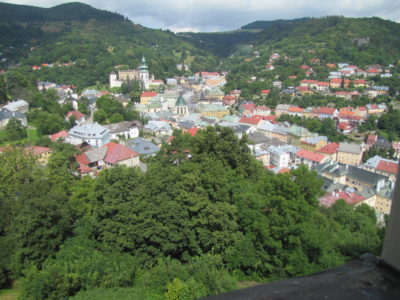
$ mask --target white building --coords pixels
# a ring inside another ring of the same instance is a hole
[[[290,153],[283,148],[279,146],[271,146],[267,148],[267,149],[270,154],[270,163],[275,166],[279,168],[285,167],[285,168],[289,167],[290,157]]]
[[[100,147],[104,145],[110,141],[110,135],[108,129],[102,126],[97,123],[89,124],[81,126],[75,126],[69,130],[69,135],[66,139],[66,142],[70,143],[74,145],[78,145],[86,142],[90,145],[94,147]]]

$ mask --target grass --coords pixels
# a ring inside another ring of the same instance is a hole
[[[18,141],[11,141],[13,142],[7,141],[1,142],[6,136],[6,134],[5,130],[0,130],[0,142],[0,146],[4,146],[11,145],[9,146],[15,145],[19,145],[32,144],[36,142],[40,137],[40,136],[36,129],[32,128],[28,129],[28,133],[29,133],[27,138],[22,139]]]
[[[21,293],[21,289],[20,285],[18,281],[16,281],[15,283],[14,281],[12,288],[10,289],[4,289],[0,290],[0,300],[17,300],[19,297]]]

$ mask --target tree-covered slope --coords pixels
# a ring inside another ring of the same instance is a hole
[[[75,64],[65,67],[43,68],[39,71],[35,71],[35,75],[38,79],[69,83],[82,87],[95,84],[98,80],[103,83],[107,82],[108,74],[117,65],[126,65],[131,68],[136,68],[142,55],[146,55],[150,70],[158,79],[180,74],[175,64],[184,62],[189,65],[192,71],[197,71],[201,69],[214,69],[217,64],[216,59],[209,52],[199,49],[178,37],[173,32],[149,29],[131,22],[120,15],[95,9],[87,5],[78,3],[71,3],[47,9],[26,6],[10,5],[9,10],[15,11],[16,19],[12,22],[7,20],[7,14],[1,10],[0,17],[4,22],[0,23],[0,51],[3,57],[7,59],[0,68],[6,68],[11,64],[19,64],[26,67],[31,72],[30,68],[34,65],[40,65],[44,63],[59,64],[73,62]]]

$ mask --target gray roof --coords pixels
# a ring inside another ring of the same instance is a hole
[[[361,146],[360,144],[350,143],[340,143],[339,145],[338,152],[343,152],[356,154],[360,154],[361,152]]]
[[[370,185],[376,185],[378,181],[383,179],[387,179],[387,177],[382,175],[378,174],[368,171],[352,166],[349,166],[349,172],[347,176],[349,178],[354,179],[358,181],[363,182]]]
[[[130,128],[133,127],[140,127],[141,125],[142,124],[138,121],[125,121],[123,122],[106,125],[104,125],[105,128],[109,130],[110,133],[117,133],[129,131]]]
[[[25,118],[25,115],[17,111],[11,111],[5,108],[1,108],[3,109],[0,109],[0,121],[3,120],[10,119],[12,118],[21,119]]]
[[[103,147],[91,150],[90,150],[86,152],[85,153],[86,156],[91,163],[103,160],[107,152],[108,148],[109,147]]]
[[[257,132],[250,133],[248,136],[250,140],[251,141],[255,144],[257,144],[264,143],[269,141],[269,138],[267,137],[262,133],[255,131]]]
[[[142,155],[154,154],[160,150],[159,147],[152,143],[151,142],[139,137],[134,139],[127,142],[126,146],[130,149]]]
[[[95,138],[102,138],[106,135],[108,134],[108,129],[103,126],[102,126],[97,123],[91,123],[93,124],[89,124],[81,126],[77,125],[70,129],[69,132],[70,135],[78,136],[86,138],[94,139]]]
[[[29,106],[28,102],[27,102],[24,100],[15,100],[17,101],[10,102],[6,105],[3,107],[11,111],[15,111],[19,109],[21,107]]]
[[[189,122],[181,121],[183,122],[179,122],[178,124],[180,128],[188,129],[192,129],[190,128],[194,127],[195,124],[193,122]]]

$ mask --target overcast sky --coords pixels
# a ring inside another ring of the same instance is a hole
[[[338,15],[350,17],[367,17],[376,16],[398,22],[400,21],[400,0],[84,0],[80,1],[91,5],[96,8],[117,12],[127,17],[136,23],[152,28],[169,29],[175,31],[223,31],[232,30],[257,20],[265,20],[288,19],[306,17],[315,17],[331,15]],[[31,5],[43,7],[49,7],[64,3],[77,1],[59,0],[0,0],[2,2]]]

